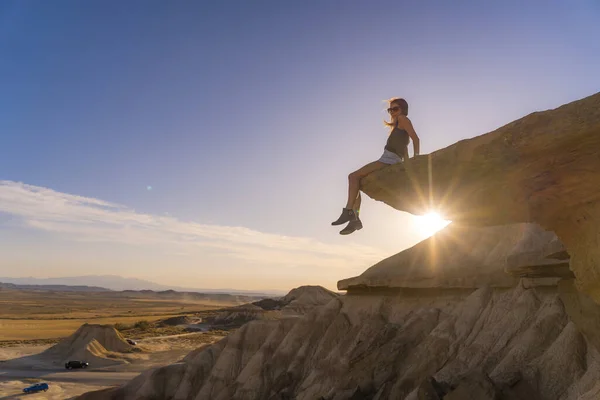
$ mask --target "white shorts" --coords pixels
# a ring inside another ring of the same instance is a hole
[[[394,153],[390,151],[386,150],[385,149],[382,155],[378,161],[387,164],[395,164],[403,161],[402,157],[401,157]]]

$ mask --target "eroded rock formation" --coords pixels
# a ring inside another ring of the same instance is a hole
[[[26,368],[53,369],[57,367],[62,368],[67,361],[74,360],[81,360],[89,362],[91,368],[113,366],[128,363],[127,354],[137,350],[126,342],[125,338],[111,325],[89,324],[85,323],[71,335],[63,339],[53,346],[38,354],[13,359],[1,362],[0,370],[13,368],[17,369]]]
[[[291,290],[288,294],[280,298],[269,298],[243,305],[227,308],[222,310],[213,318],[208,318],[207,321],[215,328],[229,329],[230,328],[236,328],[252,320],[263,320],[276,319],[288,316],[302,315],[318,306],[326,304],[332,299],[338,297],[339,295],[320,286],[305,285]]]
[[[403,399],[415,399],[420,385],[430,376],[450,387],[459,387],[461,381],[475,369],[485,372],[499,391],[517,390],[517,384],[533,388],[539,399],[574,399],[593,390],[600,377],[600,355],[568,318],[557,290],[544,287],[526,289],[521,285],[508,290],[485,288],[475,290],[461,289],[401,289],[392,295],[350,295],[336,299],[301,318],[290,318],[273,321],[252,321],[218,343],[202,351],[193,353],[180,363],[146,372],[121,388],[87,394],[80,399],[228,399]]]
[[[600,356],[596,350],[599,309],[591,299],[574,289],[573,280],[557,277],[552,281],[533,279],[520,280],[505,273],[507,266],[520,263],[547,269],[548,256],[553,256],[564,249],[555,236],[535,225],[518,224],[513,226],[482,228],[451,225],[435,239],[447,251],[439,258],[427,259],[429,245],[424,242],[373,267],[362,276],[339,282],[340,287],[349,282],[347,296],[331,296],[318,288],[304,293],[323,293],[332,300],[299,317],[249,322],[220,342],[203,350],[190,353],[183,362],[147,372],[120,388],[87,394],[81,399],[329,399],[422,399],[442,391],[445,398],[464,398],[465,393],[499,399],[570,400],[592,398],[600,389],[596,384],[600,377]],[[471,279],[455,281],[462,267]],[[431,267],[442,277],[416,270]],[[302,299],[302,290],[289,298]],[[497,283],[490,278],[503,276]]]
[[[465,224],[488,226],[522,222],[536,222],[547,230],[554,231],[566,246],[571,258],[570,266],[575,275],[578,288],[600,303],[600,191],[598,185],[600,181],[600,93],[588,97],[551,110],[533,113],[489,133],[462,141],[430,154],[416,157],[404,164],[398,164],[371,174],[362,180],[361,187],[366,194],[399,210],[421,215],[432,209],[438,209],[447,219]]]

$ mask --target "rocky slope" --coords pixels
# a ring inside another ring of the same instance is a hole
[[[511,289],[444,289],[435,291],[424,289],[403,289],[392,294],[350,295],[336,299],[301,318],[250,322],[235,333],[207,349],[190,355],[183,362],[144,373],[122,388],[87,394],[83,399],[417,399],[417,393],[430,376],[457,390],[462,380],[477,370],[485,372],[492,382],[495,390],[507,399],[518,399],[519,393],[534,393],[537,399],[583,399],[598,392],[597,383],[600,379],[600,358],[597,351],[568,317],[559,290],[555,287],[536,287],[527,289],[521,285]]]

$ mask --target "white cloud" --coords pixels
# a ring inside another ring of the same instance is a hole
[[[370,247],[350,244],[346,245],[327,244],[307,237],[296,237],[265,233],[242,227],[211,225],[182,221],[170,216],[138,213],[125,206],[96,199],[63,193],[49,189],[12,181],[0,181],[0,211],[20,218],[27,227],[63,235],[77,241],[98,241],[140,246],[160,246],[175,254],[181,254],[198,249],[207,248],[220,251],[230,256],[264,264],[284,266],[306,266],[334,268],[355,268],[359,266],[369,266],[385,257],[380,250]]]

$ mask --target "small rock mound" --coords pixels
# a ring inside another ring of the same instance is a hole
[[[339,295],[320,286],[302,286],[292,290],[279,301],[284,304],[283,311],[289,313],[294,313],[303,314],[317,307],[328,303],[339,296]]]
[[[117,330],[111,325],[84,324],[73,334],[42,353],[40,356],[54,364],[62,364],[70,360],[80,360],[89,362],[91,367],[106,366],[126,362],[119,358],[117,353],[131,352],[131,347]]]
[[[330,291],[320,286],[302,286],[292,290],[285,296],[279,299],[265,299],[255,302],[225,309],[214,317],[211,322],[213,327],[226,328],[232,328],[239,327],[248,322],[254,320],[268,320],[281,318],[283,316],[302,315],[310,311],[316,307],[326,304],[331,300],[339,296],[335,293]]]

